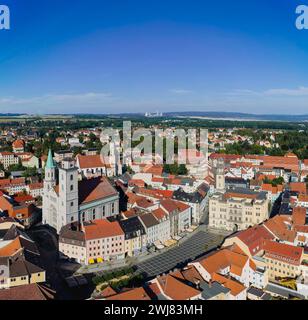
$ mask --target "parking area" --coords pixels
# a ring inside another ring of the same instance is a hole
[[[195,234],[188,239],[181,243],[177,246],[165,252],[151,258],[147,260],[136,265],[137,270],[143,273],[148,277],[153,277],[157,275],[187,264],[190,261],[207,252],[221,244],[223,237],[222,235],[219,235],[201,230]]]

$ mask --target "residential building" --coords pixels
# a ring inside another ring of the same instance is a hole
[[[145,229],[143,225],[140,221],[138,217],[132,217],[127,219],[119,221],[121,227],[124,232],[125,236],[125,251],[126,255],[131,256],[137,256],[140,254],[145,252],[147,248],[147,235]]]
[[[0,179],[0,190],[4,190],[10,194],[11,195],[21,193],[27,190],[27,185],[25,179],[26,178],[16,178],[14,179]]]
[[[15,140],[12,144],[13,152],[16,153],[23,153],[24,151],[24,141],[20,139]]]
[[[160,235],[161,237],[160,227],[160,223],[152,213],[146,213],[139,216],[139,219],[143,226],[145,230],[147,237],[147,246],[149,247],[152,245],[156,242],[161,240]]]
[[[264,247],[264,256],[269,273],[269,279],[274,281],[278,278],[295,278],[301,274],[301,269],[300,267],[303,260],[303,248],[277,242],[273,241],[266,241]]]
[[[160,201],[160,207],[164,212],[168,214],[168,217],[170,221],[170,229],[171,237],[175,237],[179,235],[180,233],[184,232],[191,227],[192,219],[192,208],[188,205],[187,204],[169,199],[164,199]]]
[[[20,160],[18,156],[11,152],[0,152],[0,163],[3,165],[4,169],[8,169],[10,166],[14,165],[18,165]]]
[[[204,215],[208,204],[209,196],[209,187],[204,183],[200,185],[196,191],[192,193],[188,193],[186,192],[182,189],[181,188],[173,192],[173,199],[179,201],[188,205],[192,208],[192,224],[197,225],[199,225],[201,219]]]
[[[267,220],[269,217],[269,201],[265,192],[255,192],[248,189],[230,189],[223,193],[216,192],[209,200],[209,226],[212,228],[231,231],[243,230]]]
[[[78,225],[77,223],[67,225],[62,228],[59,235],[59,251],[64,255],[75,260],[79,263],[87,265],[88,264],[96,263],[121,259],[124,259],[125,255],[125,240],[124,233],[118,221],[110,221],[106,219],[101,219],[83,223]]]

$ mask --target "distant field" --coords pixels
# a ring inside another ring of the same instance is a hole
[[[51,121],[58,120],[70,120],[75,118],[73,116],[63,115],[53,115],[35,116],[25,115],[21,115],[19,116],[12,116],[8,117],[4,116],[0,116],[0,123],[11,122],[23,122],[31,120],[35,120],[48,121],[53,120]]]

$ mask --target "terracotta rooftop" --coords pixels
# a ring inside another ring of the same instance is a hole
[[[19,140],[14,141],[12,145],[14,149],[15,148],[17,149],[21,148],[24,148],[24,144],[23,140],[17,139]]]
[[[79,204],[83,204],[98,200],[100,199],[118,195],[118,193],[114,188],[106,177],[101,177],[97,178],[92,179],[79,181],[78,191],[79,193]]]
[[[307,212],[305,207],[296,207],[294,208],[293,209],[292,218],[294,225],[305,225],[306,223],[306,216]]]
[[[34,284],[27,284],[29,285],[25,285],[19,286],[4,290],[0,290],[0,300],[49,300],[54,299],[55,293],[55,292],[48,288],[42,285]]]
[[[303,248],[286,244],[280,243],[273,241],[265,241],[264,249],[265,251],[265,256],[278,260],[292,264],[299,265],[301,262],[302,257],[303,253]]]
[[[39,182],[37,183],[32,183],[28,185],[28,186],[30,190],[41,189],[43,188],[43,183]]]
[[[253,255],[254,255],[261,250],[262,250],[264,242],[264,239],[269,239],[271,240],[275,238],[264,226],[256,226],[246,230],[238,232],[235,236],[241,240],[248,248],[252,256]]]
[[[276,215],[276,216],[270,219],[264,223],[264,226],[271,232],[279,239],[285,241],[292,242],[295,240],[296,236],[296,232],[293,230],[291,230],[292,224],[292,220],[290,216],[284,215]]]
[[[201,294],[201,291],[197,290],[181,279],[174,276],[170,274],[167,275],[163,276],[161,276],[156,278],[159,285],[159,287],[165,295],[169,297],[173,300],[189,300]]]
[[[245,286],[238,282],[232,279],[230,279],[226,277],[216,273],[214,273],[212,279],[214,281],[216,281],[221,284],[225,287],[229,289],[230,289],[232,295],[235,296],[236,296],[242,292],[246,289]]]
[[[290,185],[290,190],[293,191],[298,192],[300,194],[305,194],[307,193],[306,184],[305,182],[291,182]]]
[[[8,244],[3,247],[0,248],[0,257],[8,257],[13,256],[22,249],[22,245],[18,236],[17,238],[16,238],[8,243]]]
[[[164,199],[160,201],[161,208],[162,207],[169,213],[171,213],[178,210],[180,212],[182,212],[190,208],[190,206],[181,202],[172,200],[170,199]]]
[[[113,237],[124,235],[124,231],[122,229],[120,225],[117,221],[114,221],[110,222],[109,220],[105,219],[100,219],[102,220],[97,220],[87,223],[84,224],[85,239],[88,240],[104,238]]]
[[[77,155],[77,163],[79,163],[79,165],[80,169],[97,168],[106,167],[106,163],[100,155]]]
[[[215,272],[219,273],[223,269],[230,267],[235,274],[240,276],[245,265],[249,259],[248,256],[234,252],[228,249],[222,249],[199,261],[202,266],[209,274],[213,274]]]
[[[261,187],[262,190],[265,191],[271,192],[273,194],[277,194],[282,192],[283,190],[283,185],[280,185],[274,186],[271,184],[269,184],[263,183]]]
[[[122,292],[112,296],[106,298],[106,300],[151,300],[149,296],[144,289],[145,288],[140,287],[139,288],[135,288],[127,291]]]
[[[161,165],[149,165],[151,166],[146,166],[143,170],[143,172],[148,173],[150,173],[157,176],[161,176],[163,172],[163,166]]]
[[[155,217],[159,220],[161,220],[165,218],[166,217],[166,213],[160,208],[153,210],[152,212]]]

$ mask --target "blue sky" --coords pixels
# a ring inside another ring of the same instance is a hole
[[[308,113],[308,30],[299,31],[295,27],[295,8],[308,0],[199,0],[115,0],[111,1],[101,0],[0,0],[0,4],[9,5],[11,12],[11,31],[0,30],[0,112],[57,113],[107,113],[161,111],[233,111],[255,113]]]

